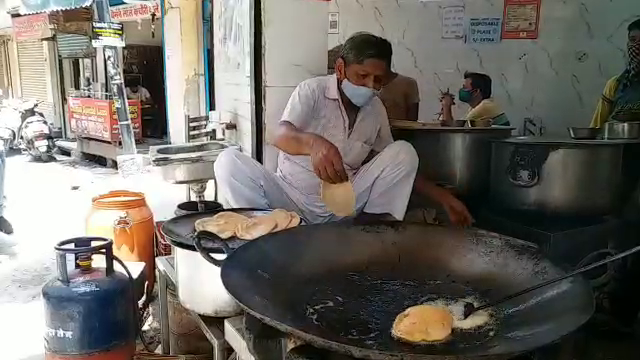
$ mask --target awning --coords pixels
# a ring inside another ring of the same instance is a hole
[[[24,15],[46,12],[59,11],[87,7],[92,5],[94,0],[20,0],[20,7],[19,14]],[[121,5],[128,3],[143,3],[148,1],[132,0],[108,0],[111,7]]]
[[[43,0],[20,0],[21,4],[19,12],[21,15],[25,15],[46,12],[67,10],[91,6],[93,4],[93,0],[49,0],[51,1]]]

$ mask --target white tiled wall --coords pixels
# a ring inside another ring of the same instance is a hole
[[[297,85],[304,80],[313,77],[326,74],[328,38],[327,33],[327,17],[329,6],[327,2],[310,0],[263,0],[263,31],[264,59],[263,70],[265,85],[264,98],[265,140],[264,163],[271,171],[276,169],[277,151],[267,143],[270,133],[277,125],[291,93]]]
[[[566,126],[588,126],[596,103],[607,80],[622,71],[625,61],[626,24],[640,16],[640,3],[636,0],[543,0],[541,8],[540,35],[538,40],[503,40],[500,44],[470,45],[461,40],[441,40],[441,8],[452,2],[432,0],[332,0],[329,10],[340,12],[340,35],[329,35],[328,49],[333,47],[354,32],[367,31],[386,37],[394,46],[394,68],[399,72],[418,79],[422,101],[419,119],[430,121],[439,110],[438,95],[440,89],[458,89],[465,70],[484,72],[494,79],[494,94],[497,101],[502,104],[513,124],[520,126],[524,117],[541,117],[549,133],[564,134]],[[503,0],[466,0],[455,2],[465,4],[467,17],[502,16]],[[454,114],[462,116],[466,109],[459,107]]]
[[[213,31],[216,110],[220,112],[221,121],[236,124],[235,138],[229,140],[239,143],[245,153],[252,155],[254,132],[254,113],[252,101],[252,42],[253,20],[251,10],[251,2],[247,0],[221,0],[213,2]]]

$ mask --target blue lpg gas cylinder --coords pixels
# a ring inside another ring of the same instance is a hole
[[[82,237],[59,242],[55,248],[57,255],[57,278],[51,280],[42,288],[42,295],[45,307],[45,348],[47,360],[116,360],[132,359],[135,351],[135,341],[137,330],[137,305],[134,299],[132,281],[125,275],[114,271],[114,259],[112,251],[112,241],[104,238]],[[92,266],[92,258],[93,254],[103,254],[106,258],[106,268],[97,268]],[[67,255],[73,255],[75,260],[75,269],[67,269]]]

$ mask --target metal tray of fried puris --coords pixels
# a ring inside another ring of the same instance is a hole
[[[254,217],[269,214],[274,210],[253,209],[247,208],[241,208],[239,209],[224,209],[205,212],[195,213],[188,214],[172,218],[164,223],[161,229],[162,232],[171,245],[187,250],[197,251],[194,244],[194,239],[196,231],[194,224],[199,219],[211,217],[221,212],[234,212],[249,217]],[[203,238],[202,242],[204,249],[213,253],[223,253],[220,247],[211,239]],[[248,240],[242,240],[232,236],[231,238],[223,240],[231,249],[235,249],[249,242]],[[301,218],[301,225],[305,223]]]

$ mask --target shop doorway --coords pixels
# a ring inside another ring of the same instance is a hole
[[[128,99],[133,100],[139,100],[141,104],[142,132],[143,138],[162,139],[167,139],[166,110],[164,72],[164,59],[162,47],[162,37],[159,24],[157,20],[153,22],[149,19],[123,22],[126,45],[123,51],[123,69]]]

